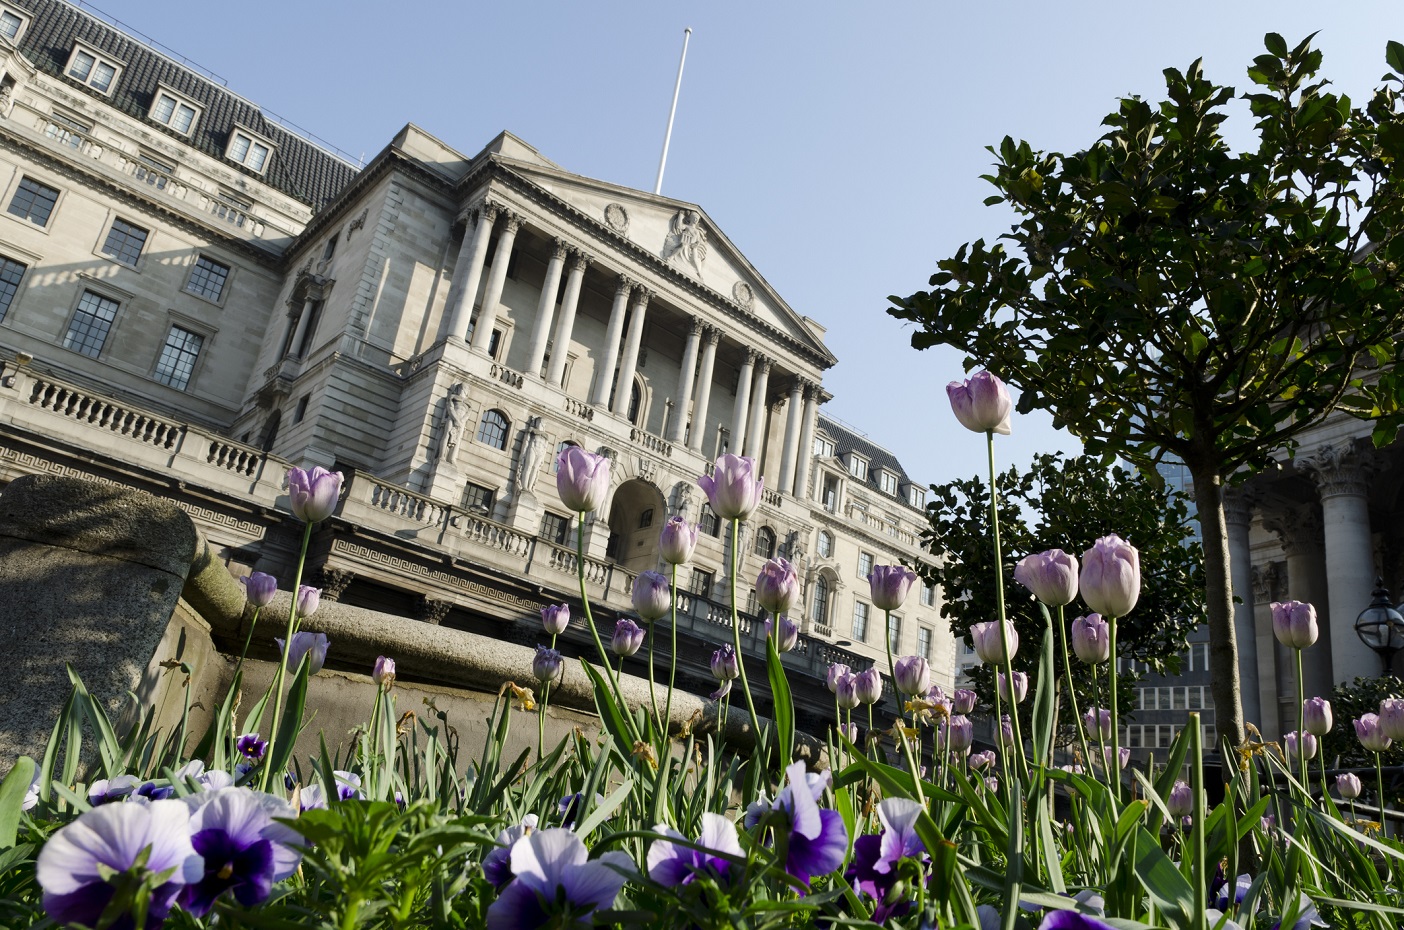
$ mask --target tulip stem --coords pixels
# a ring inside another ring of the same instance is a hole
[[[295,571],[285,640],[273,686],[274,692],[274,709],[268,747],[265,759],[275,758],[274,750],[279,736],[279,727],[283,701],[283,687],[288,669],[288,658],[291,650],[293,637],[297,630],[297,617],[298,595],[313,526],[312,522],[306,522],[299,557]],[[265,762],[260,778],[260,790],[268,793],[272,767]]]
[[[741,635],[736,594],[736,575],[738,567],[739,528],[740,518],[733,517],[731,521],[731,561],[729,577],[730,599],[732,613],[734,645],[741,684],[752,724],[757,747],[764,757],[765,749],[761,744],[761,730],[747,678],[741,643]],[[782,767],[789,760],[781,760]]]
[[[894,694],[898,702],[897,723],[899,738],[910,770],[912,774],[917,798],[925,809],[926,804],[921,784],[920,772],[912,752],[910,742],[905,735],[904,703],[904,692],[898,688],[892,646],[890,609],[884,608],[885,624],[883,634],[892,681]],[[914,725],[914,732],[920,733]],[[913,723],[915,724],[915,711]]]
[[[605,675],[611,686],[619,708],[632,737],[636,742],[640,738],[636,728],[633,716],[624,700],[618,678],[610,663],[594,620],[586,587],[584,545],[585,523],[585,512],[578,512],[577,553],[577,572],[581,599],[586,618],[586,624],[592,636],[605,669]]]
[[[1305,705],[1303,673],[1302,648],[1294,648],[1296,671],[1296,681],[1298,716],[1297,741],[1297,759],[1301,789],[1304,795],[1303,803],[1310,803],[1307,775],[1308,769],[1306,755],[1304,719]]]
[[[1100,683],[1096,665],[1092,665],[1093,685],[1093,696],[1094,702],[1092,710],[1095,717],[1094,722],[1099,750],[1103,760],[1103,768],[1104,774],[1107,778],[1107,787],[1112,790],[1112,772],[1107,768],[1105,761],[1107,757],[1106,746],[1106,740],[1101,723],[1101,715]],[[1119,781],[1119,769],[1116,774]]]
[[[1119,764],[1119,729],[1117,695],[1118,678],[1116,636],[1117,623],[1115,616],[1108,616],[1109,670],[1109,689],[1108,704],[1111,714],[1111,739],[1113,759]],[[1120,768],[1114,771],[1108,771],[1109,782],[1119,805],[1122,798]]]
[[[993,429],[986,431],[990,482],[990,516],[995,555],[994,565],[995,573],[998,619],[1005,677],[1012,698],[1014,691],[1014,681],[1011,650],[1006,622],[1006,610],[1003,577],[1002,550],[1000,536],[998,514],[998,498],[994,454]],[[1027,764],[1025,760],[1020,719],[1016,703],[1011,700],[1011,714],[1018,774],[1022,780],[1027,780]]]
[[[666,748],[669,741],[669,729],[671,725],[671,711],[677,663],[677,631],[676,623],[678,598],[677,589],[677,565],[672,563],[670,588],[671,598],[670,632],[671,638],[669,680],[665,704],[664,716],[661,722],[661,737],[662,745]]]
[[[542,698],[538,710],[538,760],[543,759],[544,741],[544,723],[549,703],[549,697],[551,686],[551,681],[542,682]],[[553,651],[556,646],[557,634],[552,633],[550,647]],[[564,664],[562,661],[561,671],[562,677],[564,673]]]
[[[654,632],[657,620],[648,622],[648,679],[651,707],[656,730],[661,733],[661,722],[654,684]]]
[[[1090,757],[1090,752],[1085,729],[1078,706],[1071,668],[1068,645],[1069,636],[1065,622],[1064,606],[1059,604],[1057,621],[1059,636],[1062,648],[1066,687],[1073,717],[1077,731],[1086,769],[1089,774],[1093,772],[1093,761]],[[1109,764],[1119,768],[1119,757]],[[1109,766],[1103,753],[1103,766]]]

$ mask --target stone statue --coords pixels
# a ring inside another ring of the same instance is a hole
[[[674,515],[679,516],[691,522],[691,514],[693,498],[693,484],[684,480],[676,486],[674,497]]]
[[[528,419],[523,439],[517,468],[514,479],[514,495],[532,492],[538,479],[549,438],[541,429],[542,418],[539,416]]]
[[[8,118],[13,105],[13,95],[15,82],[6,79],[0,86],[0,118]]]
[[[440,459],[449,465],[455,465],[466,422],[466,404],[463,399],[464,385],[461,381],[451,386],[445,399],[440,450]]]
[[[706,231],[701,222],[700,214],[694,210],[680,210],[674,217],[671,223],[669,234],[665,241],[661,257],[691,270],[700,278],[707,253]]]

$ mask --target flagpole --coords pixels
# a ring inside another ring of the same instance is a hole
[[[688,44],[692,30],[689,26],[685,29],[683,46],[666,130],[654,192],[656,195],[661,194],[661,189],[680,90]]]

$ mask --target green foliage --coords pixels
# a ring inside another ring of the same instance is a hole
[[[1391,675],[1372,678],[1356,678],[1352,683],[1337,683],[1329,697],[1335,726],[1322,740],[1321,751],[1328,768],[1357,768],[1373,770],[1376,754],[1363,750],[1351,722],[1367,713],[1378,713],[1382,699],[1404,697],[1404,679]],[[1380,755],[1384,767],[1404,767],[1404,743],[1396,742]],[[1374,788],[1373,775],[1366,777],[1362,774],[1362,779],[1369,790]],[[1404,798],[1404,793],[1392,797],[1396,802]]]

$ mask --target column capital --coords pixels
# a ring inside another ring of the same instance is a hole
[[[774,360],[764,355],[758,355],[756,360],[758,369],[762,372],[768,375],[774,363]]]
[[[625,274],[620,274],[616,289],[616,298],[622,297],[627,298],[631,290],[637,286],[637,282]]]
[[[789,394],[794,398],[802,398],[804,390],[805,379],[797,375],[790,380]]]
[[[484,200],[473,209],[476,214],[479,222],[485,222],[491,225],[495,220],[499,213],[503,211],[501,205],[489,200]]]
[[[634,291],[633,306],[638,307],[648,304],[654,292],[649,288],[640,284],[635,284]]]
[[[522,223],[523,219],[521,215],[513,211],[504,208],[500,211],[506,216],[503,233],[515,235]]]
[[[571,257],[571,268],[573,272],[577,268],[583,273],[592,260],[592,257],[583,250],[578,248],[570,247]]]
[[[552,258],[563,261],[570,250],[570,248],[566,241],[559,237],[553,237]]]
[[[1222,500],[1227,524],[1251,525],[1254,509],[1258,501],[1258,494],[1253,490],[1242,487],[1225,487],[1222,492]]]
[[[1368,480],[1376,464],[1350,443],[1325,445],[1301,463],[1311,473],[1323,501],[1336,496],[1351,496],[1366,497],[1368,490]]]
[[[1263,512],[1263,523],[1265,528],[1276,535],[1287,556],[1321,551],[1323,547],[1323,520],[1317,508],[1314,504],[1296,504],[1284,503],[1275,508]]]
[[[700,337],[706,326],[698,317],[692,317],[689,324],[689,337],[694,338]]]
[[[718,345],[722,334],[721,329],[715,326],[708,324],[703,324],[704,337],[706,344],[714,348]]]
[[[754,366],[755,363],[760,356],[760,354],[753,348],[747,347],[744,351],[745,360],[743,364],[745,365]]]

